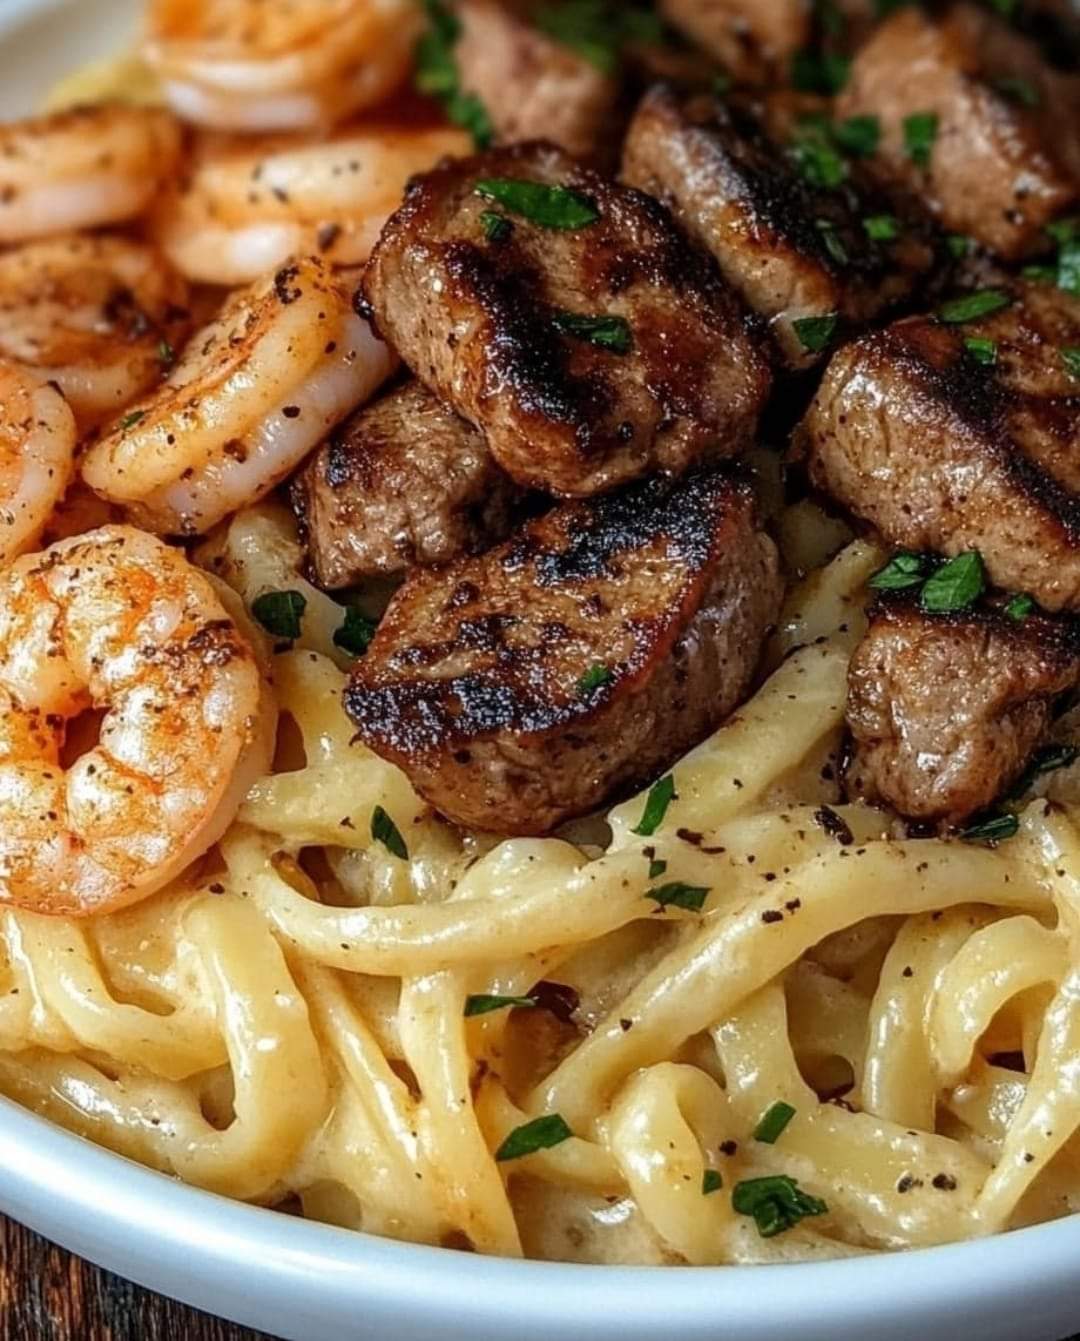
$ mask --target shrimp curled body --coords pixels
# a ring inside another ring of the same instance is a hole
[[[97,493],[122,506],[137,524],[164,535],[202,535],[224,517],[265,495],[282,481],[326,434],[380,385],[395,367],[395,357],[354,311],[348,293],[321,259],[301,258],[254,287],[234,294],[209,327],[193,336],[168,378],[87,451],[82,463],[83,478]]]
[[[0,126],[0,243],[9,243],[128,221],[142,213],[177,167],[182,149],[181,132],[173,117],[164,109],[102,104],[58,113]]]
[[[159,889],[211,846],[227,827],[252,782],[269,767],[277,715],[256,659],[206,577],[191,566],[182,553],[143,533],[117,525],[58,543],[45,552],[23,556],[0,579],[0,900],[49,914],[84,915],[125,906]],[[70,724],[91,710],[104,710],[98,742],[65,769],[60,756]]]
[[[74,474],[76,427],[72,412],[58,391],[19,366],[0,360],[0,568],[34,545]]]

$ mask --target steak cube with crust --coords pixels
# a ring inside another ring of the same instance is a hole
[[[920,196],[946,229],[970,236],[1007,259],[1015,259],[1044,244],[1043,230],[1054,217],[1074,204],[1080,191],[1080,78],[1050,68],[1035,45],[983,8],[967,3],[951,6],[941,18],[931,17],[914,5],[899,9],[858,53],[837,105],[838,116],[877,116],[881,129],[880,148],[866,165],[883,183]]]
[[[520,484],[571,497],[605,491],[655,470],[681,473],[703,458],[733,456],[749,446],[771,381],[767,361],[734,296],[709,258],[695,251],[660,204],[641,192],[606,181],[549,144],[529,143],[446,164],[412,182],[403,207],[390,219],[365,272],[364,289],[380,330],[432,392],[484,433],[495,460]]]
[[[658,85],[642,99],[624,145],[623,178],[665,203],[692,238],[711,252],[723,273],[751,309],[766,319],[785,361],[795,368],[811,365],[825,352],[821,340],[800,338],[801,322],[837,317],[846,324],[861,324],[911,292],[915,278],[933,265],[933,250],[915,229],[903,225],[879,202],[869,202],[847,181],[832,189],[812,185],[764,131],[752,113],[707,94],[681,100],[669,89]],[[875,219],[885,236],[874,239],[865,221]]]
[[[951,614],[927,614],[911,599],[893,597],[872,608],[868,630],[849,667],[848,720],[855,746],[847,781],[870,801],[884,801],[909,819],[957,825],[990,806],[1016,782],[1051,722],[1055,699],[1080,681],[1080,628],[1073,617],[1035,613],[1018,622],[998,607],[986,606]]]
[[[600,149],[605,133],[613,131],[619,88],[618,80],[582,55],[541,31],[514,7],[492,0],[462,0],[455,10],[461,31],[454,50],[461,91],[479,98],[487,112],[498,140],[507,143],[544,137],[577,157],[592,157]]]
[[[776,619],[782,594],[776,548],[758,528],[750,488],[713,470],[678,482],[655,478],[610,496],[560,505],[496,549],[438,570],[414,570],[396,594],[365,657],[357,662],[345,694],[346,707],[365,744],[406,771],[418,791],[442,813],[461,824],[507,834],[543,834],[569,818],[596,809],[613,794],[643,784],[707,735],[740,701],[752,683],[764,638]]]
[[[1080,384],[1076,364],[1080,342],[1080,301],[1049,284],[1017,283],[1009,307],[956,325],[931,317],[909,318],[850,343],[833,357],[815,398],[795,436],[796,453],[806,454],[811,482],[870,524],[897,548],[955,555],[977,548],[993,583],[1009,590],[1031,593],[1047,610],[1080,609]],[[991,289],[967,298],[970,305],[993,302]],[[950,305],[940,310],[954,318],[963,313]]]
[[[445,407],[419,383],[409,382],[360,410],[334,432],[293,481],[292,498],[317,584],[328,590],[352,586],[369,576],[398,574],[415,564],[433,566],[482,549],[508,535],[518,491],[495,463],[480,434]]]

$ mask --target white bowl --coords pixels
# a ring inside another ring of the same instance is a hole
[[[1056,1341],[1080,1328],[1080,1217],[992,1239],[908,1254],[788,1267],[665,1269],[601,1268],[495,1260],[382,1240],[291,1218],[200,1192],[99,1149],[0,1099],[0,1209],[77,1253],[132,1280],[209,1311],[295,1341],[338,1341],[358,1335],[372,1341],[653,1341],[665,1335],[684,1341],[723,1337],[741,1341]],[[136,22],[138,0],[0,0],[0,116],[16,116],[35,105],[52,81],[81,63],[116,49]]]

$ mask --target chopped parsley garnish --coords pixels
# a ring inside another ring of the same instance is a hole
[[[400,831],[392,819],[382,806],[378,805],[373,810],[370,828],[371,837],[374,842],[380,843],[394,856],[402,860],[408,860],[408,849]]]
[[[145,418],[147,411],[137,410],[128,413],[120,420],[120,427],[121,431],[126,431],[141,422]]]
[[[835,124],[831,132],[837,144],[846,152],[856,158],[870,157],[875,153],[880,143],[881,128],[879,119],[875,116],[863,115],[848,118]]]
[[[628,322],[623,317],[598,315],[592,316],[560,311],[553,316],[553,324],[564,334],[619,354],[628,354],[633,346],[632,332]]]
[[[616,3],[611,0],[565,0],[560,4],[544,5],[535,12],[532,19],[540,30],[583,57],[603,72],[611,75],[617,69],[622,49],[628,43],[657,43],[663,39],[663,25],[659,16],[650,9]]]
[[[719,1171],[712,1169],[705,1169],[702,1181],[702,1195],[709,1195],[714,1193],[722,1188],[723,1184],[722,1176]]]
[[[992,366],[996,364],[998,347],[996,341],[985,337],[966,337],[964,341],[964,347],[970,357],[976,362],[984,366]]]
[[[836,52],[801,49],[794,54],[791,69],[791,85],[800,92],[832,95],[839,93],[847,83],[850,71],[851,59]]]
[[[1017,622],[1024,622],[1035,610],[1035,601],[1029,594],[1021,593],[1012,596],[1003,608],[1007,617]]]
[[[580,696],[586,696],[591,694],[613,679],[613,672],[606,666],[601,663],[596,663],[590,667],[579,679],[577,683],[577,689]]]
[[[630,831],[641,836],[652,836],[663,820],[671,801],[676,798],[674,779],[672,775],[666,775],[653,784],[650,788],[639,824]]]
[[[666,873],[668,865],[667,860],[654,858],[650,860],[648,875],[649,880],[657,879]]]
[[[939,116],[933,112],[921,112],[906,117],[903,122],[904,143],[909,159],[918,166],[924,168],[928,167],[939,130]]]
[[[948,301],[939,308],[937,315],[939,320],[947,324],[962,324],[982,318],[1010,306],[1012,300],[1005,292],[993,289],[983,289]]]
[[[961,554],[938,567],[925,583],[920,598],[921,608],[932,613],[948,613],[966,609],[975,603],[982,594],[986,585],[985,569],[979,551],[973,550]]]
[[[463,1015],[467,1018],[479,1016],[505,1009],[517,1007],[534,1007],[538,1004],[534,997],[525,997],[490,995],[477,994],[467,996]]]
[[[1015,76],[1005,76],[994,81],[994,86],[998,92],[1011,101],[1029,108],[1036,108],[1040,102],[1039,92],[1031,82],[1023,78]]]
[[[796,1114],[795,1108],[783,1101],[776,1101],[763,1115],[753,1132],[754,1139],[765,1144],[774,1144]]]
[[[890,591],[903,590],[922,585],[927,575],[927,560],[921,555],[904,552],[897,554],[880,570],[869,579],[868,585],[871,589]]]
[[[1051,744],[1039,748],[1032,757],[1028,765],[1009,793],[1008,799],[1016,800],[1024,796],[1036,780],[1047,773],[1071,766],[1080,755],[1080,747],[1066,744]]]
[[[974,243],[972,238],[966,235],[956,233],[947,235],[945,240],[947,249],[952,257],[958,260],[963,259],[970,255],[974,248]]]
[[[460,22],[447,6],[438,0],[423,0],[429,27],[417,42],[415,84],[419,91],[438,98],[442,103],[449,120],[470,132],[478,148],[487,147],[495,136],[487,109],[477,96],[461,92],[457,65],[452,52],[461,34]]]
[[[333,644],[353,656],[361,656],[368,648],[377,628],[377,621],[366,616],[356,608],[350,606],[345,609],[343,622],[333,634]]]
[[[1058,244],[1058,253],[1055,271],[1056,283],[1060,289],[1080,297],[1080,218],[1074,217],[1057,221],[1046,228],[1048,235]]]
[[[753,1217],[759,1233],[763,1238],[769,1238],[792,1228],[805,1218],[826,1214],[828,1207],[824,1201],[801,1190],[796,1180],[786,1175],[771,1175],[742,1181],[733,1188],[732,1205],[736,1213]]]
[[[899,221],[895,216],[886,214],[863,217],[862,227],[871,241],[882,242],[895,240],[900,234],[901,229]]]
[[[1017,815],[1008,813],[990,816],[961,831],[959,837],[965,841],[995,843],[1014,837],[1019,830],[1019,819]]]
[[[571,1129],[560,1114],[552,1114],[539,1117],[511,1131],[494,1154],[497,1162],[505,1162],[518,1159],[559,1145],[573,1136]]]
[[[801,119],[798,131],[793,141],[790,152],[801,175],[813,186],[825,189],[834,189],[843,184],[849,173],[849,166],[832,141],[832,125],[825,116],[811,115]]]
[[[820,317],[803,318],[794,320],[792,325],[796,335],[805,350],[812,353],[820,353],[828,346],[836,330],[838,318],[836,313]]]
[[[176,359],[176,352],[169,342],[164,338],[159,341],[158,348],[158,357],[164,368],[168,369],[172,366]]]
[[[490,178],[477,180],[473,190],[483,198],[496,201],[512,212],[542,227],[562,231],[578,230],[594,223],[601,217],[597,207],[588,197],[572,189],[558,185],[553,186],[527,180],[510,178]]]
[[[815,220],[815,226],[820,234],[825,248],[832,260],[842,265],[847,264],[850,259],[847,249],[838,234],[836,225],[832,220],[821,218]]]
[[[293,641],[300,636],[302,620],[308,602],[301,592],[293,590],[267,592],[259,596],[252,602],[251,613],[268,633],[277,638]]]
[[[1056,283],[1057,275],[1057,267],[1044,264],[1029,264],[1021,268],[1021,277],[1031,282],[1048,283]]]
[[[698,887],[679,882],[672,882],[647,891],[646,897],[656,902],[661,909],[673,906],[689,911],[700,912],[710,891],[709,887]]]
[[[1071,378],[1080,381],[1080,346],[1067,346],[1060,348],[1059,352],[1062,363],[1066,371]]]
[[[505,216],[495,211],[485,210],[480,213],[480,221],[487,241],[497,243],[504,241],[510,236],[513,230],[512,221]]]

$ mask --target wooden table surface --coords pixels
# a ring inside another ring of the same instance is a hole
[[[11,1221],[0,1216],[0,1341],[270,1341],[261,1334],[229,1324],[141,1289],[116,1276],[93,1267]]]

